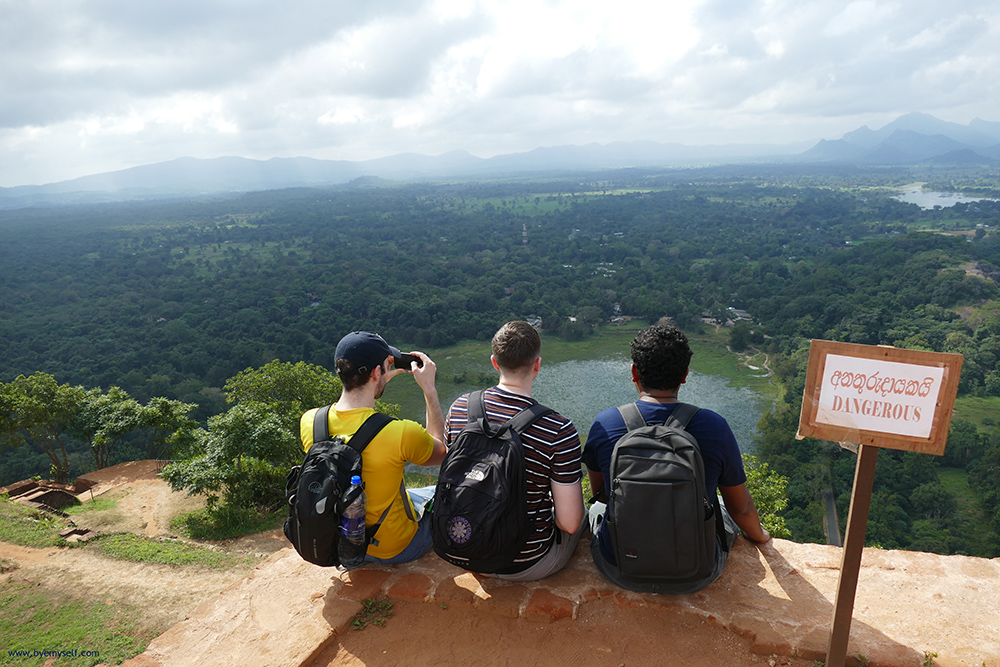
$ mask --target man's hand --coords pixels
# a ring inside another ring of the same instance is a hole
[[[393,378],[401,374],[407,373],[407,370],[393,367],[385,374],[385,382],[387,383]]]
[[[744,483],[733,487],[718,486],[718,488],[728,512],[746,538],[754,543],[761,544],[768,542],[771,538],[769,532],[762,527],[754,502]]]
[[[411,353],[422,360],[422,365],[418,366],[416,362],[411,362],[411,368],[405,371],[413,375],[416,382],[427,395],[428,390],[435,391],[436,369],[436,365],[431,358],[422,352],[416,351]]]
[[[424,464],[430,466],[439,465],[443,459],[446,449],[444,442],[444,427],[445,421],[435,385],[436,373],[436,365],[431,358],[422,352],[416,351],[411,353],[422,360],[422,365],[418,366],[416,362],[411,362],[411,367],[409,371],[424,394],[426,411],[426,429],[434,441],[434,452],[429,461]]]

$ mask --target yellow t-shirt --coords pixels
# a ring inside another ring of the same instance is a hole
[[[379,545],[369,545],[368,553],[377,558],[390,558],[399,554],[410,542],[417,530],[417,523],[408,517],[416,515],[408,495],[400,493],[404,467],[408,461],[418,465],[426,463],[433,453],[433,439],[423,426],[413,421],[403,419],[392,421],[379,432],[362,453],[363,478],[367,500],[366,525],[373,526],[391,502],[392,506],[375,537]],[[331,435],[353,435],[374,411],[371,407],[341,411],[331,408],[329,412],[329,431]],[[300,434],[305,452],[313,445],[313,420],[318,408],[306,412],[300,419]]]

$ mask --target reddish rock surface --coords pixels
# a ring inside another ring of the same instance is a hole
[[[678,647],[687,632],[725,644],[735,637],[759,656],[728,664],[792,664],[805,666],[825,658],[840,566],[840,548],[776,540],[760,549],[740,539],[720,580],[699,593],[682,596],[659,596],[622,591],[609,585],[594,569],[584,544],[565,571],[538,583],[510,584],[464,572],[429,554],[415,563],[342,572],[306,564],[289,548],[275,554],[246,579],[200,606],[190,617],[153,641],[144,655],[124,664],[137,665],[330,665],[391,664],[422,651],[412,664],[440,663],[494,664],[499,651],[535,651],[531,665],[559,665],[587,660],[591,664],[623,664],[623,658],[657,664],[655,651],[690,652],[686,665],[722,664],[713,652],[721,647]],[[923,664],[925,654],[936,653],[935,665],[1000,665],[1000,560],[869,549],[864,553],[848,653],[850,664],[913,666]],[[365,635],[348,629],[362,599],[384,593],[396,600],[400,616]],[[476,653],[458,652],[456,641],[478,645],[485,641],[499,642],[480,663]],[[650,633],[649,623],[680,634]],[[552,652],[546,642],[568,642],[567,647]],[[513,655],[503,653],[505,664],[518,664]],[[656,645],[669,635],[672,646]],[[523,641],[509,638],[523,632]]]

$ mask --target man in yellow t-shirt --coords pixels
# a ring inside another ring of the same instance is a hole
[[[398,374],[411,373],[424,394],[427,418],[426,428],[411,420],[394,420],[381,430],[362,453],[362,473],[367,499],[366,526],[375,525],[387,507],[391,507],[367,552],[367,562],[400,563],[419,558],[431,548],[430,515],[421,511],[433,494],[434,486],[405,490],[403,486],[403,470],[407,462],[425,466],[438,466],[444,458],[444,419],[435,385],[436,364],[423,352],[412,352],[423,363],[411,362],[410,369],[392,368],[402,353],[396,348],[388,345],[382,337],[373,332],[352,332],[339,341],[335,357],[336,371],[343,384],[342,395],[329,411],[329,435],[353,435],[374,410],[375,400],[381,396],[387,382]],[[313,421],[318,407],[305,412],[300,421],[300,433],[305,451],[313,445]]]

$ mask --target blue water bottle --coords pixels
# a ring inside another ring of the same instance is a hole
[[[354,501],[346,507],[341,516],[341,538],[338,543],[338,552],[341,564],[347,570],[363,565],[366,553],[365,524],[366,510],[366,496],[360,476],[356,475],[351,478],[351,485],[348,491],[348,495],[354,493],[357,487],[360,491]]]

